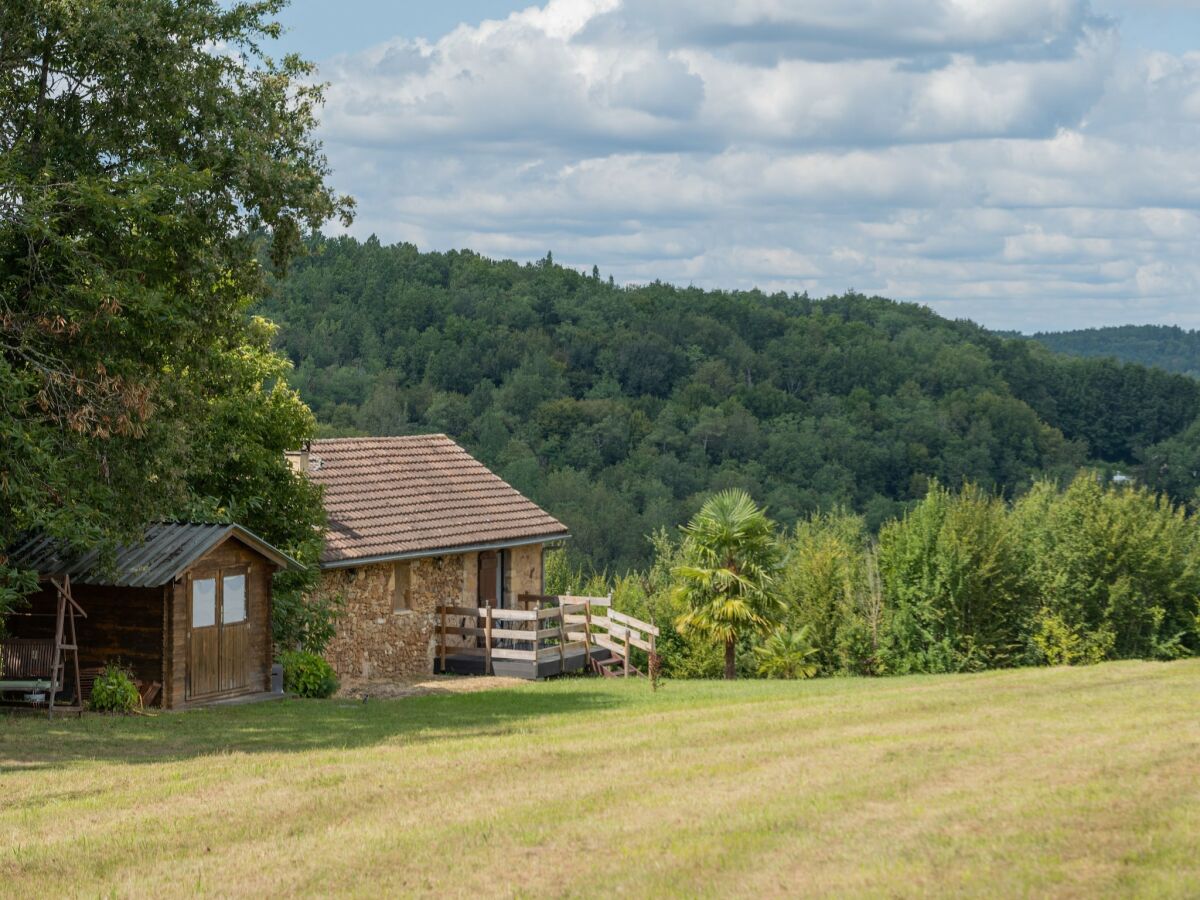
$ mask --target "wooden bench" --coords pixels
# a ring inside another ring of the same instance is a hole
[[[0,642],[0,694],[11,693],[35,694],[47,692],[52,688],[54,641],[49,639],[11,639]]]

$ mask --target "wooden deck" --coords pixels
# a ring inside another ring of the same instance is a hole
[[[588,656],[580,649],[571,649],[561,658],[556,654],[538,661],[505,659],[492,659],[492,675],[536,680],[587,670],[589,666]],[[441,659],[435,660],[435,674],[486,675],[486,660],[479,654],[450,652],[446,655],[444,672]],[[606,650],[593,649],[592,656],[597,661],[610,658],[611,654]]]
[[[584,670],[610,676],[643,674],[632,663],[631,653],[634,648],[653,656],[658,628],[610,609],[612,598],[530,595],[519,595],[520,610],[483,607],[439,606],[438,644],[434,672],[460,674],[491,674],[535,680]]]

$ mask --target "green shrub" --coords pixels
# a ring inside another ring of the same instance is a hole
[[[787,606],[785,620],[779,624],[791,631],[806,627],[810,643],[816,651],[813,660],[821,674],[834,674],[844,665],[841,651],[855,620],[854,600],[856,588],[861,580],[867,538],[863,520],[839,510],[826,514],[816,514],[798,523],[792,537],[786,538],[788,553],[780,584],[780,592]]]
[[[285,690],[300,697],[317,698],[327,698],[337,691],[339,684],[333,669],[325,659],[317,654],[304,651],[287,651],[280,654],[280,661],[283,665]]]
[[[1200,596],[1200,532],[1195,515],[1144,488],[1104,485],[1091,473],[1082,473],[1062,492],[1053,484],[1037,484],[1013,509],[1027,559],[1026,569],[1039,595],[1040,606],[1066,624],[1087,647],[1082,661],[1136,658],[1172,658],[1200,653],[1200,633],[1195,630],[1196,597]],[[1033,621],[1035,631],[1044,623]]]
[[[129,713],[141,707],[141,700],[135,684],[130,672],[118,664],[111,661],[93,683],[90,701],[90,708],[95,711],[117,713]]]
[[[815,677],[820,667],[816,659],[819,650],[811,643],[810,626],[806,625],[794,631],[783,628],[777,629],[753,649],[757,662],[757,672],[761,677],[783,679],[801,679]]]
[[[879,537],[879,567],[885,595],[893,611],[890,621],[890,650],[893,669],[898,672],[963,672],[1020,664],[1020,652],[1027,644],[1023,630],[1037,595],[1029,577],[1024,538],[1003,499],[969,483],[956,493],[934,482],[923,500],[903,517],[882,527]]]
[[[1103,629],[1082,635],[1061,617],[1047,609],[1041,609],[1035,618],[1031,640],[1041,661],[1049,665],[1093,665],[1104,661],[1115,641],[1115,636],[1111,630]]]
[[[304,584],[290,586],[285,590],[277,590],[273,598],[272,609],[272,625],[275,644],[281,650],[300,650],[318,654],[323,651],[336,632],[337,623],[344,610],[344,597],[340,595],[327,595]],[[283,576],[277,576],[278,582]]]

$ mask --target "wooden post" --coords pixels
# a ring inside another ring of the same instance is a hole
[[[67,610],[70,616],[71,643],[73,650],[75,693],[74,705],[79,708],[80,714],[82,714],[83,702],[81,687],[81,679],[78,650],[78,642],[75,618],[74,602],[71,590],[70,575],[66,574],[64,580],[67,600],[71,602],[71,607]]]
[[[490,605],[485,608],[485,675],[493,675],[492,650],[492,608]]]
[[[624,627],[625,632],[624,655],[624,676],[628,679],[630,670],[630,626],[626,623]]]
[[[650,647],[647,665],[647,674],[651,682],[651,690],[657,692],[661,663],[657,655],[656,648],[656,638],[653,632],[647,632]]]
[[[565,619],[565,614],[561,602],[558,608],[559,630],[560,674],[564,674],[566,670],[565,666],[567,635]]]
[[[447,636],[446,606],[444,602],[440,607],[441,619],[441,644],[440,648],[441,668],[441,674],[446,675]]]
[[[50,676],[50,683],[48,703],[48,718],[52,719],[54,713],[55,697],[62,679],[62,672],[65,668],[62,652],[64,640],[64,619],[66,611],[66,596],[62,585],[51,579],[51,583],[57,592],[57,606],[55,639]]]
[[[584,645],[586,664],[590,671],[592,664],[590,649],[591,639],[591,605],[590,601],[585,601],[584,606],[585,625],[584,630]]]

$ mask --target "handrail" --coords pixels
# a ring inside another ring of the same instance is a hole
[[[637,619],[633,617],[615,610],[609,610],[609,618],[612,620],[656,637],[660,636],[659,629],[655,626]]]
[[[582,649],[591,667],[593,648],[608,650],[623,665],[626,676],[632,671],[631,650],[636,648],[654,656],[660,631],[658,627],[611,608],[611,597],[520,594],[516,600],[533,608],[511,609],[443,604],[434,608],[441,619],[439,629],[440,645],[437,649],[445,673],[447,653],[484,656],[486,674],[492,674],[492,659],[521,660],[535,663],[557,656],[565,671],[567,652]],[[482,647],[461,646],[449,647],[447,637],[482,638]],[[446,619],[451,616],[476,619],[475,624],[450,625]],[[593,615],[593,606],[600,607],[607,615]],[[511,623],[497,628],[494,622]],[[496,646],[497,641],[507,642],[505,646]],[[555,641],[549,646],[543,646],[544,641]]]

